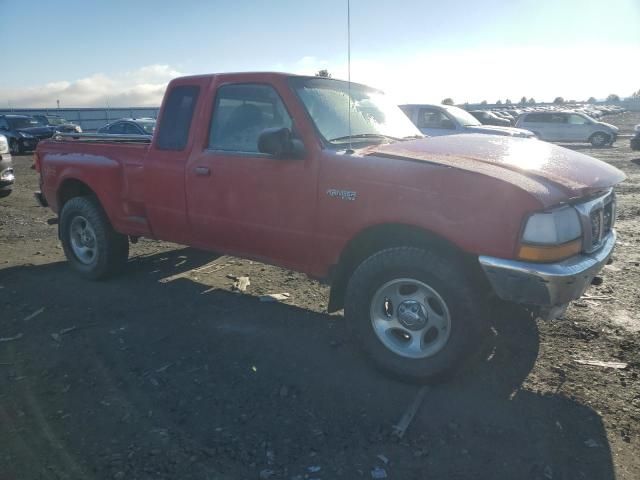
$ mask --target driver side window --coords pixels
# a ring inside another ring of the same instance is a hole
[[[216,96],[210,128],[208,149],[252,153],[258,153],[258,136],[267,128],[292,128],[292,121],[280,97],[272,86],[258,84],[233,84],[220,87]]]
[[[583,125],[589,123],[587,119],[579,115],[571,114],[569,117],[569,124],[578,125]]]
[[[444,113],[439,110],[427,108],[424,108],[419,111],[418,120],[418,128],[455,129],[453,123]]]

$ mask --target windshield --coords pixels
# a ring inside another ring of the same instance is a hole
[[[13,118],[7,118],[8,122],[12,129],[20,129],[34,127],[40,126],[39,125],[38,121],[33,118],[27,117],[15,117]]]
[[[53,125],[55,126],[62,125],[66,123],[67,123],[64,118],[58,117],[46,117],[46,119],[49,125]]]
[[[464,126],[477,126],[482,124],[476,118],[466,111],[458,107],[452,106],[447,106],[443,108],[445,108],[448,114],[455,118],[458,123]]]
[[[351,102],[349,102],[349,86],[347,82],[314,78],[292,78],[293,86],[320,133],[327,141],[335,145],[343,145],[349,142],[350,134],[352,141],[363,142],[370,142],[372,138],[361,137],[386,137],[396,139],[401,139],[409,137],[422,136],[420,132],[402,111],[381,92],[358,84],[351,84]],[[351,107],[351,135],[349,131],[349,103]]]
[[[156,123],[155,119],[154,121],[152,121],[138,122],[138,125],[142,127],[145,131],[147,133],[151,135],[154,131]]]

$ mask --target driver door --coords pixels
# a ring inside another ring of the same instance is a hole
[[[196,238],[204,246],[247,257],[262,259],[291,267],[300,267],[306,264],[312,243],[311,235],[316,204],[316,173],[309,155],[304,158],[276,158],[258,151],[258,136],[267,128],[288,128],[295,132],[295,127],[282,99],[274,87],[266,84],[228,84],[218,87],[211,113],[207,144],[194,148],[187,167],[186,187],[189,218]]]

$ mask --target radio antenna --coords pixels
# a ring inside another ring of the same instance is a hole
[[[347,32],[348,54],[348,66],[347,64],[348,74],[348,125],[349,145],[349,149],[348,153],[353,153],[352,146],[352,141],[351,134],[352,136],[351,123],[351,67],[350,62],[351,56],[350,39],[351,41],[350,30],[350,0],[347,0]]]

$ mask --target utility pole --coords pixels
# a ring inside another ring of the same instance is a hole
[[[60,101],[61,100],[57,99],[57,108],[59,111],[60,107]]]

